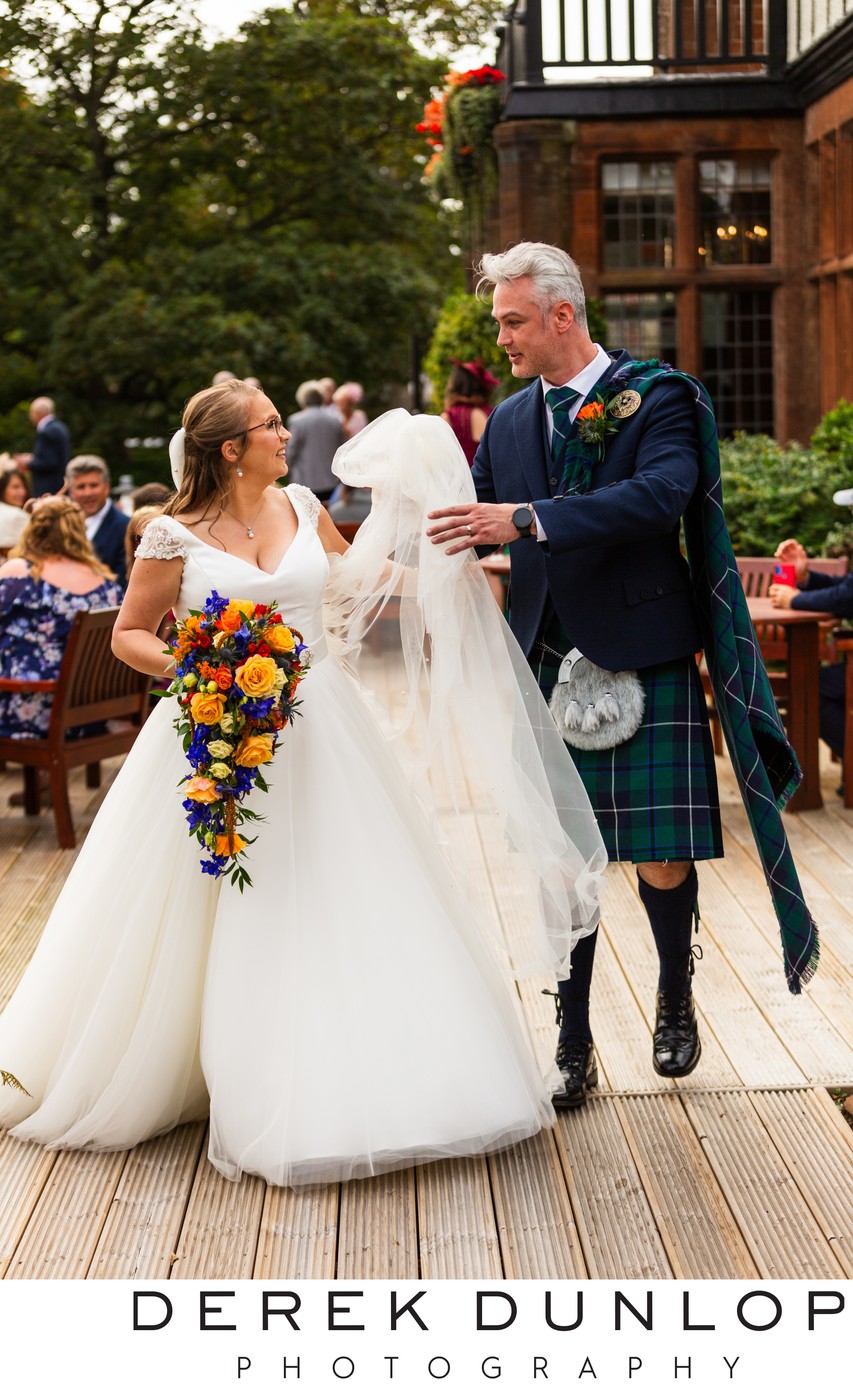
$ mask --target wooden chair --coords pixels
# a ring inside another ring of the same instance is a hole
[[[755,627],[764,663],[768,666],[770,683],[779,706],[784,711],[787,705],[788,691],[788,678],[786,669],[773,667],[787,660],[787,644],[783,630],[772,623],[762,622]],[[772,557],[756,556],[737,557],[738,568],[745,595],[749,597],[766,597],[774,578],[774,571],[779,561]],[[722,754],[722,733],[713,702],[713,693],[706,664],[701,659],[700,668],[711,724],[715,753]],[[830,559],[809,559],[809,568],[833,576],[844,576],[848,570],[848,558],[844,556]],[[820,632],[820,654],[822,659],[832,658],[832,651],[828,642],[835,622],[821,623]]]
[[[24,765],[24,806],[26,815],[37,815],[40,810],[39,770],[47,771],[54,812],[59,847],[72,849],[76,842],[68,795],[68,770],[85,764],[87,785],[95,789],[100,783],[100,759],[129,751],[150,708],[151,678],[131,669],[111,654],[111,635],[119,609],[111,608],[76,613],[56,680],[20,680],[0,678],[0,693],[52,693],[51,719],[46,736],[21,739],[0,736],[0,759]],[[119,723],[87,737],[68,739],[70,729],[120,719]]]

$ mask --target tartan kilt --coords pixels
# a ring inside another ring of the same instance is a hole
[[[630,739],[606,751],[568,747],[588,794],[611,861],[685,861],[723,857],[721,820],[713,747],[701,678],[693,656],[637,670],[645,691],[643,723]],[[546,702],[550,699],[561,660],[572,646],[556,616],[552,616],[534,645],[529,658]]]

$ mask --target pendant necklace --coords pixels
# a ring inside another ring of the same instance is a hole
[[[239,524],[245,528],[249,538],[255,538],[254,527],[264,503],[263,497],[257,512],[251,523],[248,524],[237,517],[231,511],[222,506],[223,511],[231,516]]]

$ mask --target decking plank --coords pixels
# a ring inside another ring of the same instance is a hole
[[[749,1095],[733,1093],[721,1095],[695,1093],[684,1098],[685,1107],[704,1152],[737,1220],[741,1235],[756,1263],[760,1277],[771,1279],[836,1279],[844,1272],[795,1182],[771,1140]]]
[[[256,1256],[265,1189],[264,1183],[256,1177],[245,1176],[237,1183],[224,1179],[205,1158],[198,1165],[171,1272],[171,1279],[196,1279],[200,1277],[225,1280],[251,1278]]]
[[[674,1275],[679,1279],[724,1279],[756,1277],[757,1266],[711,1169],[683,1107],[697,1095],[665,1094],[612,1099],[649,1202]]]
[[[831,1251],[849,1279],[853,1274],[853,1132],[825,1090],[781,1093],[767,1092],[749,1093],[749,1099],[807,1204]]]
[[[496,1280],[503,1278],[499,1241],[488,1166],[484,1158],[439,1161],[419,1167],[417,1171],[417,1206],[419,1241],[420,1277],[425,1280],[450,1279]]]
[[[203,1155],[204,1123],[183,1124],[165,1136],[141,1144],[130,1152],[103,1229],[88,1275],[90,1279],[165,1279],[169,1277],[199,1160]]]
[[[594,1279],[671,1279],[673,1274],[642,1183],[612,1100],[597,1097],[575,1112],[560,1114],[554,1132],[571,1200],[588,1276]]]
[[[548,1129],[508,1150],[489,1157],[504,1271],[506,1279],[581,1279],[587,1275],[570,1200],[552,1133]]]
[[[128,1152],[61,1151],[58,1156],[6,1273],[7,1279],[84,1279],[87,1275],[128,1156]]]
[[[6,1275],[43,1192],[57,1158],[57,1153],[31,1143],[21,1142],[3,1132],[0,1136],[0,1279]]]
[[[366,1179],[350,1180],[341,1186],[337,1275],[343,1279],[416,1279],[418,1274],[417,1225],[415,1181],[414,1170],[410,1168]]]
[[[336,1275],[339,1208],[339,1187],[336,1183],[323,1186],[293,1189],[267,1187],[262,1212],[258,1248],[253,1273],[254,1278],[265,1280],[334,1279]]]

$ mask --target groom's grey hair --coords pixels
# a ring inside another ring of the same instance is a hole
[[[524,277],[530,278],[534,286],[535,296],[544,317],[556,303],[567,301],[572,305],[576,322],[583,329],[587,328],[585,294],[578,265],[565,251],[551,244],[524,241],[499,254],[484,254],[475,272],[479,275],[476,291],[479,298],[499,284],[505,284]]]

